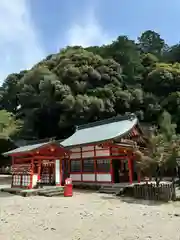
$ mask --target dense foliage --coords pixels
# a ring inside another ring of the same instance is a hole
[[[175,176],[175,170],[177,166],[176,158],[180,156],[180,135],[176,134],[176,124],[172,123],[170,114],[168,112],[164,111],[161,115],[158,122],[159,128],[160,129],[156,129],[155,134],[151,134],[149,139],[149,143],[145,152],[143,152],[138,149],[135,151],[138,167],[142,175],[151,177],[156,175],[156,182],[158,185],[168,168],[169,173],[171,172],[172,176]]]
[[[149,30],[143,33],[136,42],[130,39],[126,36],[120,36],[109,45],[97,46],[89,47],[85,49],[79,46],[62,49],[59,53],[50,55],[45,59],[34,66],[31,70],[10,74],[5,80],[1,88],[0,95],[0,104],[1,108],[16,115],[17,118],[22,119],[24,123],[21,133],[24,137],[31,137],[42,138],[55,136],[60,139],[69,136],[74,130],[76,125],[110,117],[127,112],[134,112],[143,121],[151,123],[157,123],[158,116],[166,109],[172,116],[172,121],[177,124],[177,131],[180,132],[180,109],[179,105],[180,101],[180,45],[168,46],[158,33]]]

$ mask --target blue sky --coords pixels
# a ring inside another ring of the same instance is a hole
[[[5,0],[0,0],[0,81],[2,82],[8,74],[30,68],[36,63],[47,55],[58,51],[67,45],[81,45],[85,46],[92,45],[99,45],[109,43],[119,35],[127,35],[132,39],[136,40],[139,35],[144,31],[150,29],[159,32],[168,44],[174,44],[180,42],[180,33],[179,29],[180,15],[180,0],[88,0],[13,0],[9,1]]]

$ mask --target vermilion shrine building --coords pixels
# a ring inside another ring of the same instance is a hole
[[[36,144],[17,148],[4,154],[12,156],[12,187],[32,188],[36,186],[39,179],[43,185],[63,185],[65,180],[69,176],[72,178],[73,184],[79,184],[83,183],[100,185],[106,183],[112,184],[114,183],[140,181],[140,177],[136,168],[136,161],[134,153],[134,149],[138,144],[141,148],[146,146],[146,141],[142,131],[139,125],[137,117],[133,114],[125,116],[117,117],[84,125],[78,127],[75,133],[70,137],[59,143],[59,141]]]

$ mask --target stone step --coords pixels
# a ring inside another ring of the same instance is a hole
[[[108,188],[103,188],[99,189],[99,192],[104,193],[115,193],[119,190],[118,189],[110,188],[112,189]]]
[[[42,192],[38,192],[38,195],[40,196],[51,195],[55,195],[62,194],[65,192],[62,190],[58,190],[56,191],[50,191]]]
[[[101,189],[112,189],[114,187],[110,186],[101,186]]]
[[[63,187],[57,187],[55,188],[50,188],[38,189],[38,193],[42,194],[41,193],[43,194],[46,193],[60,192],[63,192],[64,191]]]
[[[104,193],[115,194],[119,194],[123,193],[124,189],[125,188],[119,187],[113,187],[109,188],[108,186],[108,188],[104,187],[101,187],[99,190],[100,193]]]
[[[99,190],[99,193],[114,194],[116,194],[116,191],[104,190]]]

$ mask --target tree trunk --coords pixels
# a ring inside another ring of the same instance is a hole
[[[157,166],[156,171],[156,176],[155,179],[157,188],[158,187],[160,183],[161,179],[160,168],[161,167]]]

